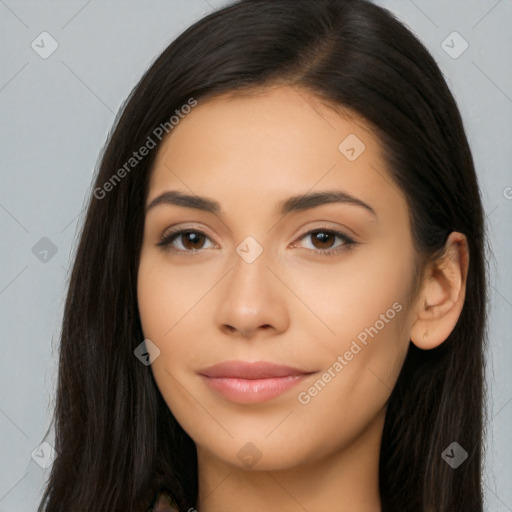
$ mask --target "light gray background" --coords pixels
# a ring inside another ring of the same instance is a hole
[[[0,401],[0,439],[1,453],[0,512],[35,511],[48,469],[42,469],[30,456],[42,441],[48,427],[56,378],[58,339],[69,265],[85,198],[90,193],[92,176],[101,148],[121,104],[151,62],[185,27],[223,3],[219,0],[118,1],[36,1],[0,0],[1,69],[0,73],[1,155],[0,223],[2,235],[0,282],[0,311],[2,326]],[[512,511],[512,441],[510,435],[512,412],[510,320],[512,313],[512,244],[511,239],[512,197],[512,0],[461,1],[388,0],[376,2],[390,9],[426,44],[441,68],[457,100],[472,147],[484,200],[494,257],[491,261],[490,353],[487,373],[490,399],[486,467],[486,511]],[[43,31],[48,31],[60,46],[51,56],[44,60],[30,46]],[[470,44],[464,53],[454,60],[442,47],[443,41],[455,30]],[[58,252],[43,263],[31,250],[42,237],[50,238]]]

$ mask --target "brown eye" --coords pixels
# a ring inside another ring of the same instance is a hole
[[[343,233],[328,229],[322,228],[310,231],[301,237],[300,240],[311,240],[312,250],[315,253],[322,255],[334,255],[342,251],[350,249],[358,243]],[[340,239],[342,242],[336,245],[336,239]]]
[[[157,245],[173,251],[182,252],[195,252],[205,248],[204,245],[206,240],[211,240],[206,234],[201,231],[195,230],[188,230],[177,230],[164,235]],[[180,246],[176,247],[176,242],[181,242]]]
[[[328,249],[332,248],[332,244],[335,243],[336,236],[330,232],[322,231],[318,231],[311,234],[311,235],[314,247],[318,249]]]
[[[200,249],[204,243],[206,237],[203,235],[193,231],[188,231],[180,234],[183,245],[186,249],[194,250]]]

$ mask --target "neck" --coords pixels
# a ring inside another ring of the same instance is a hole
[[[254,511],[279,512],[317,511],[328,512],[380,512],[379,479],[378,475],[380,446],[385,415],[383,410],[366,429],[353,441],[327,456],[315,459],[291,468],[269,471],[249,470],[227,464],[202,448],[197,447],[199,480],[198,512]]]

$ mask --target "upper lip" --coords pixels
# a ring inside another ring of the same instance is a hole
[[[230,378],[253,379],[278,378],[278,377],[297,376],[308,374],[312,372],[284,365],[280,365],[269,362],[262,361],[258,362],[230,361],[226,361],[207,368],[198,372],[201,375],[214,378]]]

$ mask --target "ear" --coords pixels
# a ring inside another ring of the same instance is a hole
[[[427,350],[437,347],[446,340],[454,328],[462,310],[465,298],[469,256],[466,237],[462,234],[457,232],[452,232],[447,239],[443,253],[438,259],[427,266],[422,285],[416,304],[416,319],[412,327],[410,337],[411,341],[419,348]]]

